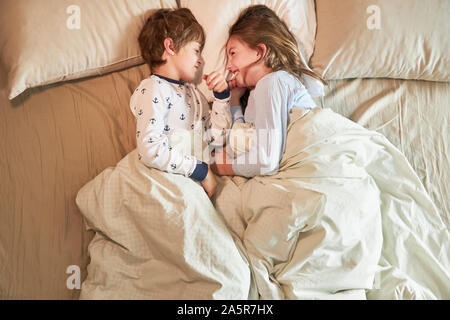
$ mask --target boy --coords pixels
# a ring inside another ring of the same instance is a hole
[[[223,146],[227,129],[231,127],[232,122],[229,103],[230,91],[227,83],[222,75],[216,72],[203,76],[210,90],[214,92],[215,99],[211,112],[207,102],[194,85],[189,83],[193,80],[202,62],[200,55],[204,45],[205,37],[203,29],[188,8],[174,9],[161,9],[149,17],[139,36],[139,42],[142,56],[150,68],[151,75],[140,83],[130,99],[130,107],[136,118],[136,135],[139,160],[147,166],[171,173],[181,174],[200,182],[210,198],[215,192],[217,184],[214,175],[206,162],[202,161],[205,144],[209,155],[212,147]]]

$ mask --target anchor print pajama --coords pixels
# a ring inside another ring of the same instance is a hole
[[[139,160],[147,166],[171,173],[181,174],[200,182],[207,176],[209,157],[202,157],[203,153],[209,155],[215,146],[221,147],[225,143],[227,130],[231,128],[232,122],[229,100],[230,94],[229,89],[221,93],[214,92],[215,97],[211,111],[208,103],[204,97],[193,84],[167,78],[156,74],[152,75],[141,82],[131,97],[130,102],[130,108],[136,119],[136,137]],[[175,143],[178,139],[182,143]]]

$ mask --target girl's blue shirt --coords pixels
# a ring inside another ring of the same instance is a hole
[[[259,80],[250,94],[245,112],[243,116],[245,123],[252,123],[256,129],[253,138],[253,143],[248,153],[244,153],[238,156],[232,163],[232,168],[237,175],[248,177],[252,177],[258,175],[269,175],[277,173],[279,164],[285,149],[290,109],[294,108],[313,109],[316,105],[305,87],[296,77],[289,73],[283,70],[274,72],[268,74]],[[242,112],[239,107],[233,106],[231,110],[234,119],[239,119]]]

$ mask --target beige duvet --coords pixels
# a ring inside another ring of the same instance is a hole
[[[238,182],[224,178],[212,204],[199,185],[188,178],[147,168],[138,161],[136,151],[131,152],[114,168],[107,169],[81,189],[76,201],[89,225],[98,233],[88,248],[91,258],[86,279],[81,290],[82,299],[249,299],[253,294],[262,299],[365,298],[366,291],[369,298],[394,299],[442,299],[450,296],[450,261],[447,249],[450,245],[450,233],[440,218],[436,208],[404,156],[380,134],[366,129],[328,109],[316,109],[309,112],[295,109],[291,112],[286,147],[277,175],[252,178]]]

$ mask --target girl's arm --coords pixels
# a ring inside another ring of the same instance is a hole
[[[241,104],[241,99],[243,95],[247,93],[248,95],[247,88],[240,87],[236,87],[234,83],[232,81],[230,84],[231,91],[230,104],[231,105],[230,109],[232,117],[232,123],[243,123],[245,122],[244,115]]]
[[[232,168],[235,174],[250,178],[257,175],[270,175],[276,173],[284,150],[284,142],[286,137],[287,125],[287,115],[288,93],[286,87],[281,83],[277,77],[268,77],[259,81],[252,94],[249,99],[245,117],[251,119],[256,129],[253,136],[253,142],[249,152],[240,155],[232,162]]]

